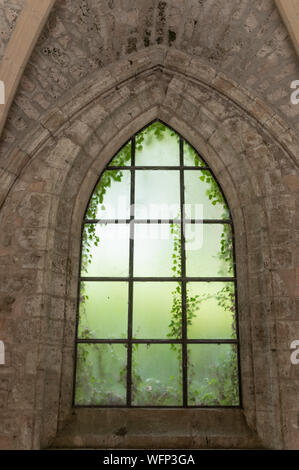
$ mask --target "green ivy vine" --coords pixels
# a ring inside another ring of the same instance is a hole
[[[207,379],[195,389],[190,388],[189,395],[190,403],[209,405],[230,405],[238,403],[238,369],[237,352],[235,348],[229,357],[223,356],[212,369],[212,379]],[[88,348],[81,347],[78,353],[78,366],[81,370],[77,373],[76,394],[76,402],[109,404],[116,402],[120,398],[101,393],[101,381],[94,376],[91,357]],[[96,187],[89,204],[85,217],[92,220],[97,218],[99,208],[105,211],[104,197],[112,182],[121,182],[123,174],[122,170],[106,170]],[[171,315],[167,337],[174,339],[180,339],[182,330],[182,285],[178,283],[172,293],[173,300],[172,304]],[[219,205],[224,208],[222,218],[227,219],[229,215],[223,195],[217,183],[208,170],[201,170],[199,179],[208,185],[206,193],[213,206]],[[100,241],[96,233],[96,224],[84,225],[82,245],[82,271],[86,273],[92,258],[91,249],[93,245],[97,246]],[[229,224],[223,224],[220,249],[217,255],[224,265],[229,266],[229,272],[233,276],[233,244],[231,228]],[[154,139],[163,140],[167,127],[160,122],[155,122],[139,133],[136,137],[136,150],[142,151],[145,139],[148,146]],[[233,322],[232,328],[234,336],[236,335],[235,310],[235,296],[233,283],[228,283],[216,295],[217,303],[226,311],[232,312]],[[181,261],[180,224],[171,224],[171,231],[173,238],[172,270],[174,277],[181,277]],[[200,314],[200,304],[211,297],[207,294],[191,296],[187,288],[186,296],[187,306],[187,325],[191,326],[194,318]],[[85,286],[82,282],[80,296],[80,317],[84,318],[84,328],[81,334],[81,338],[92,338],[96,336],[89,328],[84,309],[84,303],[88,298],[85,292]],[[134,343],[132,358],[132,388],[133,396],[140,392],[142,380],[138,370],[134,352],[138,350],[138,345]],[[131,142],[129,142],[111,162],[110,166],[125,166],[130,162],[131,154]],[[164,402],[167,394],[174,394],[175,390],[170,387],[162,391],[156,390],[154,395],[145,393],[145,401],[155,398],[160,402]],[[188,147],[189,154],[193,157],[195,166],[205,166],[203,162],[192,147],[185,143]],[[127,367],[125,361],[121,368],[119,380],[122,385],[126,383]],[[188,360],[188,379],[190,384],[195,374],[193,365]],[[171,344],[171,348],[178,353],[181,366],[181,349],[175,344]],[[171,130],[171,136],[175,136],[179,140],[179,136]],[[111,356],[116,355],[111,344]]]

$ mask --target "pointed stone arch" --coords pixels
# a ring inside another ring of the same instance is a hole
[[[10,174],[9,184],[3,198],[1,221],[5,229],[0,236],[0,246],[10,262],[2,273],[3,289],[9,293],[14,285],[15,297],[10,318],[4,330],[12,353],[22,352],[25,373],[17,378],[14,390],[26,390],[27,406],[18,419],[18,398],[13,398],[10,406],[17,423],[22,419],[26,423],[19,440],[21,447],[32,448],[48,447],[53,441],[58,446],[105,446],[111,438],[115,446],[130,445],[130,437],[99,436],[85,428],[89,414],[72,415],[71,401],[75,328],[75,311],[79,263],[81,222],[91,191],[106,164],[121,146],[136,132],[154,119],[159,118],[183,135],[206,159],[223,189],[231,209],[235,227],[239,299],[242,375],[244,410],[238,417],[229,414],[225,425],[228,437],[236,419],[239,424],[231,440],[227,437],[208,438],[210,446],[243,445],[284,447],[282,424],[286,418],[281,411],[280,402],[285,389],[278,375],[278,350],[285,348],[279,335],[275,311],[278,294],[283,298],[287,288],[289,302],[294,296],[293,268],[279,266],[274,256],[279,237],[287,237],[295,223],[295,207],[293,203],[294,179],[298,154],[297,138],[270,110],[231,81],[184,54],[157,47],[110,66],[90,76],[67,94],[10,156],[17,170]],[[205,445],[202,440],[203,430],[196,423],[186,430],[186,440],[193,446]],[[284,224],[283,229],[272,229],[282,216]],[[22,315],[22,327],[10,332]],[[146,435],[140,437],[140,446],[146,441]],[[294,404],[288,399],[290,409]]]

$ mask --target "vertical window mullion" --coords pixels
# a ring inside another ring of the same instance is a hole
[[[130,238],[129,261],[129,295],[128,318],[128,341],[127,348],[128,346],[127,359],[127,405],[128,407],[132,405],[132,336],[133,314],[133,274],[134,252],[134,221],[135,213],[134,215],[135,195],[135,138],[133,136],[131,146],[131,182],[130,205]]]
[[[180,199],[181,221],[181,258],[182,296],[182,341],[183,339],[182,348],[182,374],[183,396],[183,406],[187,407],[188,400],[187,397],[188,393],[187,386],[187,345],[186,341],[187,337],[187,313],[186,278],[186,267],[185,244],[185,210],[184,203],[185,205],[184,182],[184,165],[183,144],[183,140],[180,136]]]
[[[235,237],[234,226],[232,223],[231,227],[232,233],[232,239],[233,261],[233,266],[234,286],[235,300],[234,298],[235,312],[235,318],[234,318],[236,326],[236,338],[237,342],[235,347],[237,348],[238,373],[238,381],[239,403],[242,408],[242,388],[241,373],[241,369],[240,344],[239,322],[238,307],[238,291],[237,276],[237,272],[235,246]]]

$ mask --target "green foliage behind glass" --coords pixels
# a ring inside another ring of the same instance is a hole
[[[212,406],[219,405],[226,406],[239,405],[238,386],[238,366],[237,349],[233,347],[230,354],[219,355],[218,360],[211,365],[208,377],[203,377],[200,383],[196,382],[194,387],[195,370],[188,357],[189,404]],[[106,378],[95,372],[95,360],[101,368],[101,350],[99,349],[96,360],[88,344],[78,348],[76,395],[76,404],[88,404],[95,403],[104,405],[123,403],[123,398],[115,391],[108,391],[105,382]],[[139,345],[134,344],[133,348],[132,377],[133,395],[138,392],[139,401],[148,404],[164,405],[172,401],[176,391],[171,388],[170,378],[165,376],[165,382],[149,377],[143,382],[142,375],[139,371],[142,364],[137,364],[136,359]],[[105,170],[91,198],[86,214],[86,219],[95,219],[99,207],[104,207],[104,200],[107,189],[113,184],[121,181],[124,173],[120,170]],[[182,284],[178,282],[172,293],[173,299],[168,338],[180,338],[182,327]],[[199,172],[199,180],[208,184],[207,195],[213,206],[218,205],[223,208],[223,219],[229,218],[229,212],[222,193],[217,183],[209,171],[203,170]],[[155,122],[136,135],[136,150],[141,151],[145,141],[148,146],[155,139],[162,141],[165,136],[166,127],[160,122]],[[93,245],[97,246],[100,241],[95,232],[95,226],[90,224],[84,227],[82,245],[82,272],[86,271],[86,267],[91,261]],[[221,238],[221,245],[216,255],[225,262],[230,262],[230,274],[234,277],[233,266],[233,246],[232,233],[228,224],[223,224],[223,232]],[[217,303],[225,310],[234,311],[233,331],[236,332],[235,295],[233,283],[229,283],[217,293]],[[181,255],[180,225],[172,225],[171,229],[174,239],[172,261],[173,277],[181,277]],[[200,314],[200,303],[209,297],[205,294],[192,296],[186,291],[187,310],[187,324],[191,325],[195,316]],[[130,163],[131,153],[131,143],[128,143],[110,163],[114,166],[125,166]],[[115,361],[120,364],[119,371],[118,383],[125,387],[126,383],[127,365],[123,358],[118,357],[115,350],[111,348],[111,361]],[[200,166],[204,164],[195,151],[189,146],[189,153],[194,159],[194,166]],[[172,343],[171,348],[178,355],[180,367],[180,378],[182,365],[181,356],[181,347]],[[84,324],[86,324],[85,337],[92,338],[93,334],[88,327],[87,317]],[[84,305],[84,283],[80,300]],[[171,136],[176,136],[179,142],[179,136],[171,130]]]

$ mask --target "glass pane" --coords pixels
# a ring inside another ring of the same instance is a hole
[[[136,149],[135,162],[137,166],[174,166],[179,165],[179,136],[160,122],[155,122],[139,133],[136,137]]]
[[[114,158],[110,161],[109,166],[130,166],[131,164],[131,141],[130,141],[122,148]]]
[[[121,344],[78,344],[77,349],[76,391],[75,400],[75,405],[126,405],[126,386],[127,364],[127,350],[125,346]]]
[[[184,156],[184,165],[187,166],[198,166],[200,167],[207,166],[199,156],[197,152],[196,152],[185,140],[183,144]]]
[[[83,239],[81,275],[89,277],[105,277],[109,276],[126,277],[129,273],[129,224],[86,224],[84,227]]]
[[[128,301],[128,283],[122,282],[81,282],[79,313],[79,320],[78,337],[83,338],[106,339],[115,338],[119,339],[127,337]]]
[[[139,170],[135,172],[135,218],[150,219],[172,219],[178,217],[180,213],[180,175],[179,171]]]
[[[134,284],[133,311],[133,334],[134,338],[153,339],[181,338],[181,284],[173,282],[138,282]]]
[[[180,226],[176,224],[173,226],[169,224],[135,224],[134,247],[134,276],[149,277],[178,277],[181,271],[180,266]]]
[[[181,345],[157,344],[148,345],[140,344],[134,346],[133,352],[132,373],[132,385],[133,405],[149,405],[156,406],[177,405],[182,405],[182,390],[181,367]]]
[[[234,277],[232,245],[232,234],[230,224],[186,224],[185,236],[186,240],[186,272],[188,277]]]
[[[188,329],[187,334],[189,339],[236,339],[235,307],[235,290],[234,283],[230,282],[225,283],[219,282],[212,282],[210,283],[202,282],[187,283],[187,299],[188,321]]]
[[[91,219],[126,219],[130,218],[130,195],[131,175],[130,171],[124,170],[109,170],[104,172],[93,194],[86,213],[86,218]]]
[[[225,203],[221,192],[217,183],[208,170],[184,170],[185,188],[185,208],[187,217],[198,218],[202,213],[202,218],[207,219],[227,219],[229,215],[228,209]]]
[[[212,344],[196,344],[188,346],[188,404],[192,406],[239,406],[238,370],[237,350],[235,345],[223,344],[218,345]]]

